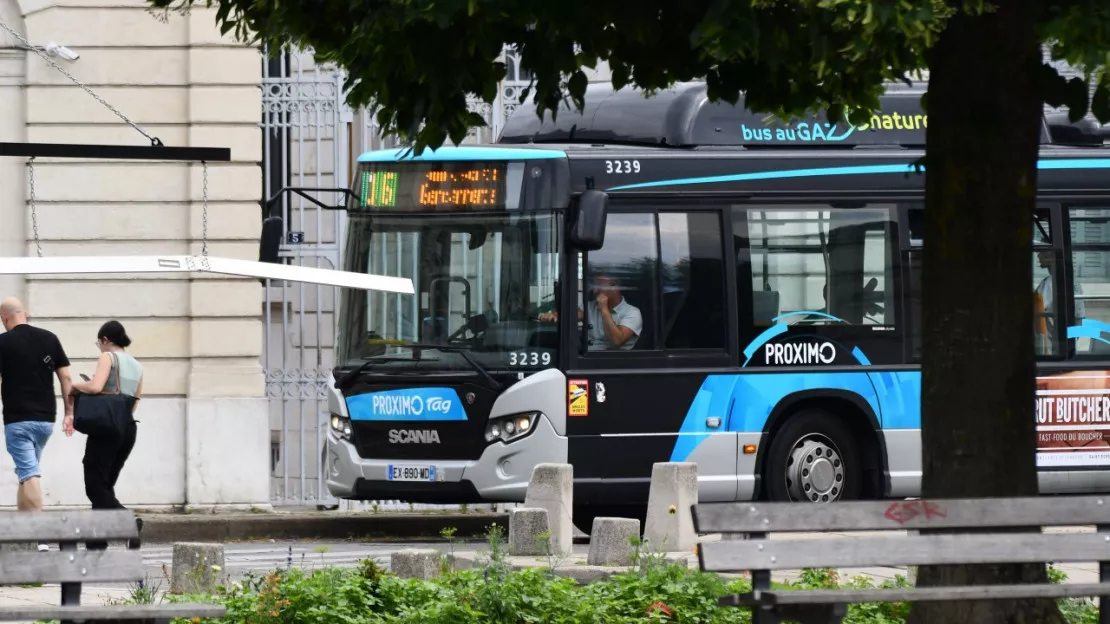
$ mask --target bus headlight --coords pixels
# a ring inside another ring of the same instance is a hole
[[[491,418],[486,426],[485,438],[488,444],[499,441],[507,443],[524,437],[530,434],[540,415],[539,411]]]
[[[332,414],[330,420],[331,430],[337,434],[341,438],[346,439],[350,439],[352,431],[350,420],[340,416]]]

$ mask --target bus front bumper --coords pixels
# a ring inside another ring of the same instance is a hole
[[[492,502],[523,502],[533,467],[541,463],[566,463],[568,459],[568,437],[558,435],[546,417],[540,417],[530,435],[507,444],[502,442],[490,444],[477,460],[437,460],[433,458],[416,460],[366,459],[359,456],[353,443],[336,435],[333,430],[328,431],[324,467],[328,489],[337,498],[363,500],[397,500],[416,503],[449,504]],[[397,481],[387,479],[391,466],[402,466],[420,469],[434,469],[434,479]]]

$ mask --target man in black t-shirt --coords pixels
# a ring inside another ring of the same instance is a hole
[[[55,427],[57,408],[53,377],[59,380],[66,407],[65,432],[71,436],[73,409],[69,369],[70,363],[57,336],[53,332],[29,325],[25,311],[19,299],[9,298],[0,302],[0,318],[7,333],[0,334],[0,398],[3,404],[3,418],[6,447],[14,462],[19,483],[17,501],[19,511],[38,511],[42,509],[41,473],[39,467],[42,452]]]

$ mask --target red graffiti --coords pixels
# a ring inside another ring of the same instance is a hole
[[[892,503],[883,516],[901,525],[919,516],[924,515],[926,521],[935,517],[946,517],[946,512],[944,508],[936,503],[925,501],[906,501],[902,502]]]

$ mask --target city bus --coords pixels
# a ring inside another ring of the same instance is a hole
[[[337,498],[442,503],[523,502],[533,467],[546,461],[573,465],[575,525],[588,532],[596,515],[643,518],[655,462],[694,462],[702,502],[757,500],[809,502],[914,497],[921,491],[920,292],[924,174],[919,170],[928,120],[916,91],[889,91],[867,124],[831,123],[821,114],[785,122],[729,104],[708,102],[705,83],[684,83],[652,95],[592,85],[583,112],[565,108],[553,121],[525,105],[510,118],[495,145],[449,146],[417,153],[399,148],[360,155],[346,225],[343,270],[412,278],[416,295],[349,291],[341,293],[324,469],[329,490]],[[1046,115],[1042,129],[1029,302],[1035,307],[1037,464],[1043,494],[1110,490],[1110,485],[1110,254],[1110,156],[1099,124]]]

